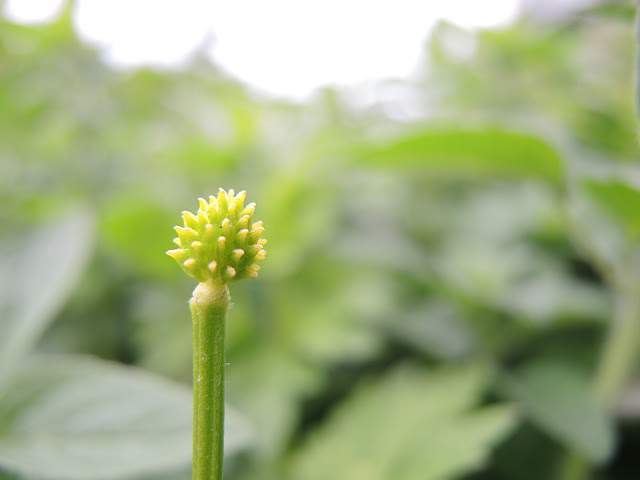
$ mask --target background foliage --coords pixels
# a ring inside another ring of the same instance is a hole
[[[230,79],[201,57],[181,72],[111,71],[74,35],[68,15],[37,29],[0,22],[0,283],[0,478],[190,478],[190,433],[191,327],[186,302],[194,285],[166,255],[180,213],[221,187],[247,190],[266,226],[269,254],[258,279],[233,285],[228,337],[227,479],[555,479],[567,450],[577,452],[596,468],[597,479],[633,479],[640,467],[633,453],[640,443],[640,383],[635,375],[608,409],[591,386],[619,298],[639,298],[640,175],[633,103],[633,7],[613,2],[548,24],[525,19],[504,30],[469,32],[443,23],[432,33],[419,74],[407,81],[391,80],[373,86],[376,101],[364,104],[353,91],[324,89],[304,106],[263,98]],[[461,56],[461,46],[473,48],[473,56]]]

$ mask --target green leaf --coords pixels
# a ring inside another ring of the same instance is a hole
[[[192,396],[189,388],[137,369],[83,357],[42,357],[27,363],[17,376],[0,403],[0,468],[30,477],[72,480],[108,479],[159,472],[188,466],[191,458]],[[251,439],[251,431],[235,411],[228,408],[225,435],[225,454],[231,454],[247,446]]]
[[[411,368],[394,371],[380,381],[362,387],[339,407],[335,413],[308,441],[293,460],[291,477],[300,480],[336,478],[352,480],[384,480],[393,478],[429,480],[449,478],[466,473],[483,466],[493,445],[505,436],[514,422],[514,415],[510,407],[503,405],[473,409],[488,378],[483,370],[466,368],[446,369],[431,373]]]
[[[258,345],[250,345],[251,352],[235,356],[229,365],[226,389],[227,398],[233,398],[234,402],[249,419],[255,427],[256,433],[254,447],[262,458],[270,458],[279,454],[289,440],[298,419],[299,399],[309,392],[317,389],[317,373],[291,354],[283,355],[283,348],[278,348],[263,341]]]
[[[93,241],[93,219],[86,211],[75,212],[44,227],[28,236],[17,239],[12,246],[6,245],[0,250],[0,391],[14,368],[29,351],[65,302],[81,276],[90,257]]]
[[[547,265],[541,260],[537,271],[532,271],[529,277],[517,278],[507,287],[497,301],[497,306],[518,317],[525,319],[529,322],[538,325],[549,325],[560,319],[569,319],[583,321],[592,321],[596,319],[606,318],[610,310],[610,303],[605,291],[586,282],[574,279],[567,273]]]
[[[474,340],[470,331],[460,319],[461,314],[455,307],[443,302],[429,301],[414,310],[401,315],[385,326],[392,337],[438,359],[449,360],[455,360],[465,357],[472,349]]]
[[[395,168],[402,167],[419,167],[424,172],[448,176],[477,176],[536,177],[559,185],[562,179],[562,163],[558,153],[545,142],[536,136],[511,132],[493,128],[475,130],[451,128],[453,129],[428,129],[375,146],[365,146],[355,153],[358,160],[368,166]]]
[[[615,221],[618,225],[625,233],[628,239],[632,242],[637,242],[640,238],[640,190],[620,180],[613,180],[605,182],[595,181],[591,181],[584,182],[586,189],[591,198],[595,200],[600,208]]]
[[[601,463],[607,460],[612,453],[615,441],[612,422],[598,403],[586,377],[581,371],[563,362],[548,360],[542,360],[526,366],[514,375],[506,375],[501,382],[503,390],[510,398],[521,403],[534,423],[541,429],[565,445],[582,453],[596,463]]]

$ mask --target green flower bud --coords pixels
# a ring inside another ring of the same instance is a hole
[[[217,198],[211,195],[208,202],[200,197],[197,215],[187,211],[182,213],[184,227],[174,227],[179,237],[173,240],[179,248],[165,252],[176,260],[186,273],[201,282],[212,280],[216,283],[224,284],[250,277],[257,277],[259,267],[255,262],[264,258],[266,254],[264,247],[266,240],[259,238],[264,230],[262,222],[250,223],[255,209],[254,202],[244,207],[246,192],[241,190],[236,196],[231,188],[228,193],[220,187]]]

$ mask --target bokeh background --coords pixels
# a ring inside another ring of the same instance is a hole
[[[631,1],[601,1],[557,12],[552,2],[523,2],[519,15],[506,25],[478,30],[441,21],[430,31],[414,73],[359,85],[324,87],[296,101],[246,85],[198,51],[177,68],[145,66],[115,68],[97,47],[78,38],[71,2],[52,21],[25,26],[7,18],[0,20],[0,462],[0,479],[185,479],[190,477],[191,321],[186,303],[195,285],[165,254],[181,214],[221,187],[247,190],[269,242],[259,279],[233,284],[227,343],[227,396],[229,406],[226,477],[230,480],[403,479],[527,480],[640,479],[640,381],[635,353],[640,342],[640,175],[634,102],[635,6]]]

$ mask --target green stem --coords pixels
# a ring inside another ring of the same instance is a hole
[[[634,288],[619,293],[616,300],[616,315],[603,351],[600,364],[595,379],[594,386],[596,394],[606,408],[612,408],[628,377],[636,355],[640,338],[640,300]]]
[[[194,326],[194,379],[193,446],[193,480],[222,480],[223,464],[225,344],[225,322],[230,303],[229,289],[226,285],[210,281],[200,283],[194,291],[190,303]]]
[[[614,319],[604,346],[594,380],[594,391],[604,408],[610,411],[614,409],[616,400],[621,392],[634,364],[640,342],[640,298],[634,289],[625,289],[617,293]],[[577,452],[573,451],[569,453],[559,476],[560,480],[584,480],[590,477],[590,466],[587,460]]]
[[[198,400],[199,396],[199,383],[197,380],[199,376],[199,371],[200,345],[198,331],[198,313],[196,301],[192,298],[189,303],[192,315],[193,327],[193,402],[192,421],[193,425],[192,436],[192,479],[196,480],[197,450],[198,418],[198,409],[199,405]]]

